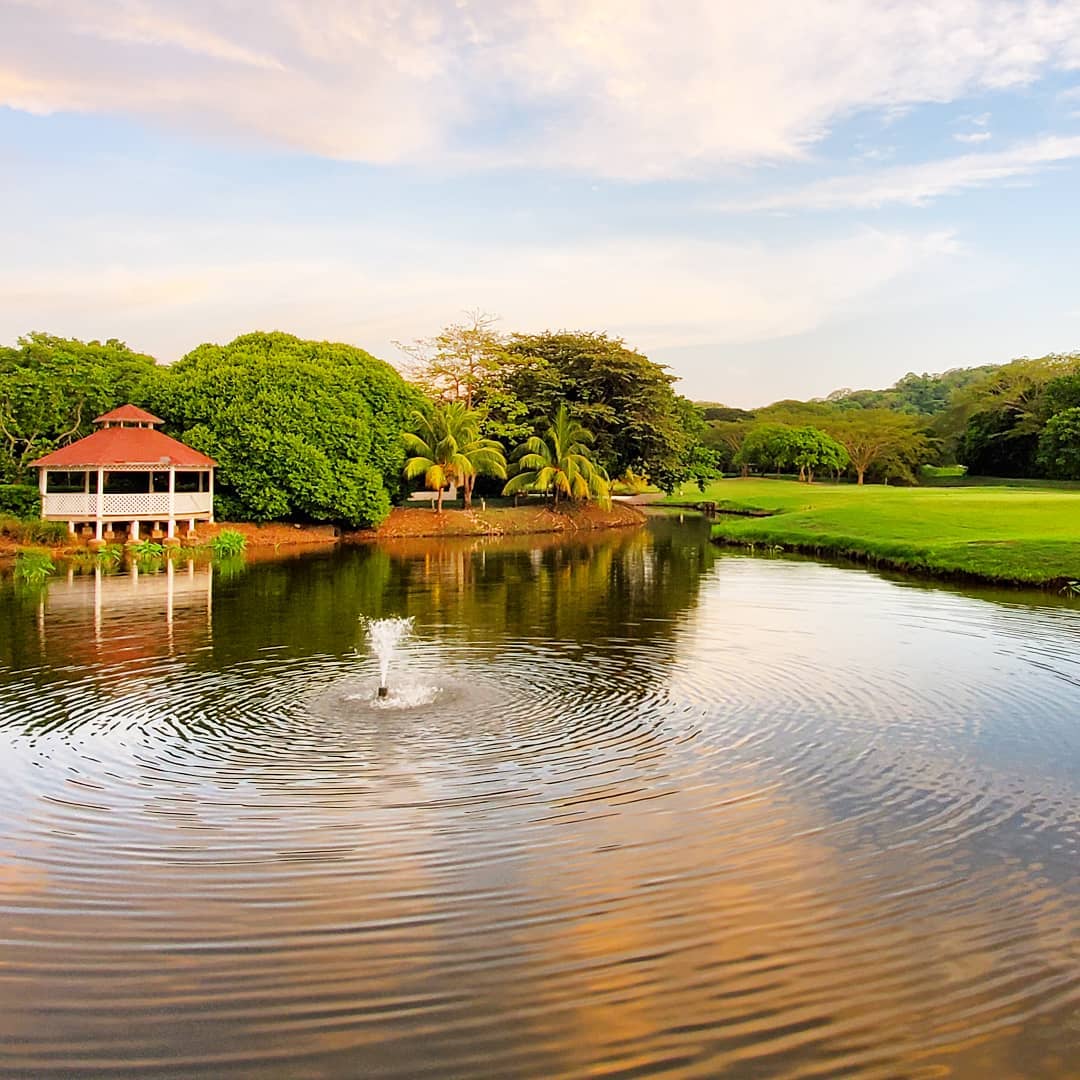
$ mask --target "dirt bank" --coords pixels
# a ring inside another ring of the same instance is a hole
[[[365,541],[409,537],[489,536],[571,532],[640,526],[645,520],[644,513],[633,507],[617,503],[607,510],[591,504],[553,509],[545,505],[528,505],[519,507],[475,508],[470,510],[446,509],[440,514],[429,508],[396,508],[377,529],[349,533],[344,536],[345,541]]]

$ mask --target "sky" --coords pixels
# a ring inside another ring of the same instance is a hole
[[[89,339],[115,337],[168,362],[197,345],[264,328],[353,343],[398,364],[405,358],[393,343],[428,336],[473,308],[498,315],[502,330],[603,329],[669,366],[688,397],[743,406],[890,384],[908,371],[935,371],[1080,348],[1080,0],[677,0],[0,0],[0,344],[33,330]]]

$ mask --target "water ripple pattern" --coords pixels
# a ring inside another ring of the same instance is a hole
[[[8,588],[0,597],[0,1076],[505,1077],[1069,1077],[1080,1056],[1080,606],[1062,598],[950,591],[797,559],[754,559],[712,550],[697,523],[662,520],[644,532],[570,542],[441,543],[419,549],[369,548],[251,567],[225,580],[200,567],[174,582],[74,576],[41,594]],[[375,698],[381,675],[361,619],[413,619],[387,670],[388,699]]]

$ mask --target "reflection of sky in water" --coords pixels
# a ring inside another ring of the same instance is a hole
[[[109,1073],[125,1062],[143,1075],[582,1075],[589,1072],[753,1075],[1062,1076],[1080,1047],[1071,1017],[1080,991],[1075,867],[1079,857],[1077,608],[1008,593],[1004,601],[932,589],[798,560],[755,560],[719,552],[668,521],[647,533],[564,541],[406,545],[256,567],[225,583],[197,577],[167,624],[153,588],[134,606],[117,579],[114,604],[94,604],[92,582],[59,583],[43,609],[0,595],[1,754],[0,1036],[10,1048],[0,1074]],[[358,616],[413,615],[417,630],[390,675],[404,687],[440,685],[436,705],[386,711],[372,705],[377,668],[361,651]]]

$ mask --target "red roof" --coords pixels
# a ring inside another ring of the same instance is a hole
[[[108,422],[117,422],[124,421],[160,424],[165,422],[160,418],[131,404],[125,404],[96,418],[93,423],[98,424]]]
[[[186,467],[213,467],[217,463],[209,457],[153,428],[108,427],[103,428],[84,438],[50,453],[35,461],[31,465],[61,469],[65,468],[104,467],[119,465],[152,465]]]

